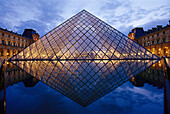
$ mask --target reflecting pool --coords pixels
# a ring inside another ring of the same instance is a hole
[[[69,63],[55,63],[55,66],[53,67],[58,66],[55,72],[58,71],[58,75],[54,78],[52,73],[44,75],[49,77],[40,78],[38,74],[31,76],[31,72],[27,73],[17,67],[11,63],[7,63],[4,67],[6,67],[6,69],[3,68],[3,74],[1,74],[1,103],[3,99],[6,101],[6,112],[9,113],[75,113],[140,113],[164,113],[165,95],[167,95],[165,86],[168,87],[166,84],[168,74],[163,66],[163,60],[157,63],[145,70],[141,72],[139,71],[137,75],[133,77],[131,72],[127,77],[127,72],[121,70],[122,65],[121,61],[117,62],[109,61],[102,61],[94,63],[94,61],[87,65],[88,62],[75,62],[74,64],[70,62]],[[81,66],[90,66],[87,71],[81,67],[77,68],[73,67],[78,71],[73,71],[73,69],[65,67],[67,64],[71,64],[69,66],[73,66],[78,64]],[[137,70],[128,68],[127,71],[131,71],[135,70],[136,72],[140,69],[138,67]],[[71,75],[71,71],[73,74],[77,74],[79,78],[74,77],[77,75]],[[98,67],[103,64],[108,64],[108,66],[104,65],[100,67]],[[36,65],[32,61],[31,66]],[[103,68],[103,70],[99,70],[98,68]],[[122,72],[120,71],[124,72],[120,75],[117,75]],[[96,71],[97,68],[100,72]],[[99,66],[96,68],[93,66]],[[6,78],[2,77],[6,75]],[[60,64],[62,67],[60,68]],[[38,71],[37,69],[34,70]]]

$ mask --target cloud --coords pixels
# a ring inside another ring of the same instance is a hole
[[[18,0],[1,0],[0,3],[0,9],[1,7],[0,16],[0,26],[14,31],[17,32],[21,32],[21,29],[26,28],[28,27],[23,25],[27,25],[30,21],[32,24],[34,20],[34,25],[32,25],[32,27],[37,29],[35,30],[40,31],[40,36],[44,35],[45,33],[43,32],[49,31],[54,28],[65,20],[69,18],[83,9],[85,9],[91,13],[93,14],[122,32],[127,35],[131,28],[139,26],[143,26],[149,23],[158,24],[155,22],[163,22],[160,20],[163,20],[168,21],[170,16],[169,11],[170,13],[170,6],[169,8],[170,3],[166,0],[150,0],[149,2],[145,0],[143,1],[139,1],[137,2],[133,0],[126,0],[128,1],[120,0],[109,0],[105,1],[101,0],[50,0],[35,0],[24,1]],[[36,25],[38,24],[43,24],[41,25]],[[44,28],[39,28],[42,27]]]
[[[36,19],[36,14],[38,14],[38,9],[37,11],[36,7],[31,7],[31,5],[34,5],[26,1],[19,1],[15,2],[17,1],[5,0],[7,1],[2,0],[1,3],[0,7],[4,10],[2,10],[3,12],[4,13],[0,13],[1,14],[1,18],[5,20],[6,23],[8,23],[7,27],[8,25],[11,29],[14,26],[21,24],[18,22],[22,21],[26,21],[29,20]]]
[[[2,9],[0,13],[0,18],[2,21],[0,26],[4,27],[5,28],[11,29],[17,32],[21,33],[21,29],[27,28],[29,27],[36,28],[37,31],[40,31],[40,35],[46,34],[43,32],[46,32],[57,26],[61,20],[63,20],[59,13],[61,13],[61,6],[62,8],[61,0],[59,1],[51,1],[53,0],[46,2],[48,1],[42,0],[41,2],[32,0],[26,1],[5,0],[2,0],[1,3],[0,8]],[[27,26],[28,25],[30,26]]]
[[[157,111],[160,112],[163,108],[163,97],[164,97],[163,93],[163,89],[160,90],[156,88],[152,87],[152,85],[150,85],[142,87],[135,87],[130,84],[130,82],[126,82],[125,84],[119,87],[103,97],[94,103],[94,105],[99,104],[99,108],[101,105],[103,111],[104,110],[110,110],[114,111],[118,113],[130,113],[134,112],[137,113],[141,113],[141,111],[146,112],[150,112],[153,108],[157,107],[156,109],[152,110],[152,113]],[[121,112],[118,111],[122,110],[121,111]]]
[[[18,33],[23,33],[24,31],[24,29],[32,29],[36,30],[36,32],[42,35],[48,32],[48,25],[45,23],[39,21],[33,20],[30,20],[26,21],[20,21],[20,25],[16,26],[13,27],[16,28]],[[41,29],[42,28],[44,29]]]
[[[134,28],[135,27],[142,26],[148,23],[155,22],[158,20],[166,20],[166,22],[167,22],[170,16],[169,12],[170,12],[169,6],[165,5],[163,6],[157,7],[153,9],[147,10],[149,9],[144,9],[140,8],[136,9],[132,6],[128,7],[124,7],[127,6],[127,3],[124,3],[115,9],[115,11],[118,13],[114,13],[110,11],[110,14],[105,15],[104,17],[107,22],[112,25],[116,28],[121,31],[127,35],[128,29],[132,27]],[[156,22],[155,25],[157,25]],[[125,28],[124,29],[124,30],[121,29]],[[121,12],[119,11],[122,10]],[[109,10],[108,8],[107,10]]]

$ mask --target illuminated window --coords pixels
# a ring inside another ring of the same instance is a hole
[[[148,40],[148,46],[150,46],[150,42]]]
[[[161,48],[159,48],[158,50],[158,54],[159,56],[161,52]]]
[[[3,49],[1,49],[1,50],[0,53],[1,51],[0,55],[3,56]]]
[[[16,53],[16,50],[13,50],[13,55],[17,54]]]
[[[164,55],[167,56],[168,52],[168,47],[164,47]]]
[[[11,55],[9,54],[10,52],[9,48],[8,50],[7,48],[7,56]]]

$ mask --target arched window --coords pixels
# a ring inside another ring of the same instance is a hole
[[[150,42],[148,40],[147,44],[148,42],[148,46],[150,46]]]
[[[16,50],[13,50],[13,55],[17,54],[16,53]]]
[[[10,46],[10,41],[8,41],[8,45]]]
[[[163,43],[167,42],[166,41],[166,38],[163,38]]]
[[[164,47],[164,55],[167,56],[168,54],[168,47]]]
[[[7,56],[11,55],[10,54],[10,50],[8,48],[7,50]]]
[[[3,56],[3,49],[0,49],[0,56]]]
[[[154,40],[152,40],[152,45],[154,45]]]
[[[4,39],[3,41],[2,39],[2,45],[6,44],[5,43]]]

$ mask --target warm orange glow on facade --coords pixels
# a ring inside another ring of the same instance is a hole
[[[9,31],[6,29],[0,28],[0,59],[8,59],[12,57],[12,56],[17,54],[18,53],[22,50],[29,45],[34,42],[33,39],[30,39],[21,35],[22,34],[19,34]],[[40,38],[38,38],[39,36],[38,34],[32,37],[35,37],[36,40]]]
[[[170,57],[170,25],[168,25],[164,27],[160,26],[157,26],[157,28],[153,28],[152,30],[144,31],[143,28],[136,28],[132,29],[132,31],[128,34],[129,38],[135,41],[139,44],[143,46],[154,54],[155,54],[160,57],[165,56]]]

